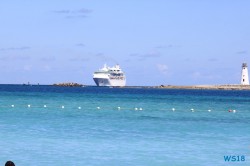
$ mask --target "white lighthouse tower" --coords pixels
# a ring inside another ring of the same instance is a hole
[[[248,72],[247,63],[243,63],[242,66],[242,72],[241,81],[241,85],[249,85],[249,81]]]

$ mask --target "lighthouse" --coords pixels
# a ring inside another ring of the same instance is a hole
[[[242,66],[242,70],[241,81],[241,85],[249,85],[248,71],[247,64],[248,63],[243,63]]]

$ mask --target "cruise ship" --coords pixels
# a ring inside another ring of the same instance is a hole
[[[93,78],[97,86],[125,86],[126,84],[126,79],[125,75],[121,69],[119,65],[115,65],[114,67],[108,67],[105,63],[104,67],[95,72],[94,71]]]

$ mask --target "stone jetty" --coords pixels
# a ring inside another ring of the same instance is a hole
[[[184,86],[168,85],[162,85],[155,88],[173,89],[206,89],[210,90],[208,89],[221,90],[250,90],[250,85],[232,85],[228,84],[230,85],[198,85]]]

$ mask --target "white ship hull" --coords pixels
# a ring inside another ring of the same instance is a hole
[[[94,72],[93,76],[94,82],[95,82],[97,86],[125,86],[126,84],[126,78],[124,74],[120,68],[119,65],[114,66],[116,67],[111,67],[111,68],[104,65],[104,67],[98,71]]]
[[[126,84],[126,80],[114,80],[116,79],[111,80],[108,78],[93,78],[97,86],[125,86]]]

